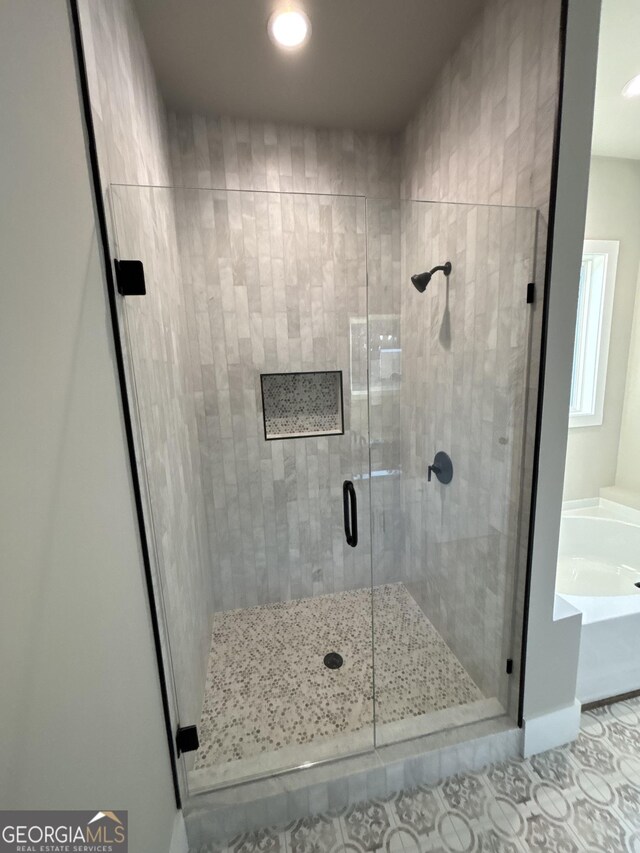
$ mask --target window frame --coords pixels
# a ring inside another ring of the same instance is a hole
[[[587,285],[588,293],[581,286],[578,301],[574,342],[574,355],[570,402],[569,428],[601,426],[603,422],[607,372],[619,245],[619,240],[585,240],[583,246],[581,278],[586,258],[604,258],[604,268],[598,292],[590,275]],[[574,407],[576,396],[579,401],[589,399],[593,404]]]

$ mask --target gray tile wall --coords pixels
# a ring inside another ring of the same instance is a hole
[[[178,221],[198,396],[200,441],[210,537],[216,609],[226,609],[363,587],[371,584],[369,525],[367,377],[367,353],[360,332],[367,314],[365,202],[348,194],[397,197],[399,189],[398,139],[386,136],[275,125],[235,120],[171,115],[170,130],[175,182],[182,187],[221,187],[242,192],[178,191]],[[264,442],[259,373],[343,369],[345,416],[345,436]],[[354,479],[359,500],[360,544],[355,550],[346,546],[342,526],[342,480]],[[376,227],[378,254],[385,254],[385,273],[399,270],[399,209],[396,201],[396,218],[382,217]],[[398,478],[390,488],[374,488],[374,507],[398,497]],[[390,568],[377,582],[398,579],[399,562],[385,561]],[[390,281],[380,303],[381,314],[392,289]],[[397,544],[386,539],[387,556]],[[384,408],[394,405],[387,394]]]
[[[561,0],[487,0],[481,15],[443,68],[437,81],[404,132],[401,182],[403,198],[466,203],[516,205],[539,208],[545,215],[548,208],[557,87],[559,33]]]
[[[178,254],[173,200],[166,191],[117,188],[106,201],[113,209],[111,242],[122,257],[142,258],[146,268],[148,296],[119,300],[120,322],[125,334],[130,387],[138,390],[137,449],[145,491],[145,511],[149,529],[153,530],[152,565],[157,596],[162,593],[168,618],[160,623],[168,629],[181,720],[197,721],[204,691],[213,600],[204,503],[201,479],[192,370],[188,355],[188,334]],[[81,0],[79,5],[103,188],[114,182],[164,185],[172,183],[165,116],[138,23],[127,0]]]
[[[533,266],[536,214],[530,209],[435,203],[405,202],[403,206],[404,287],[402,293],[403,380],[400,403],[402,447],[402,513],[405,521],[403,563],[406,585],[486,696],[505,698],[504,635],[509,629],[517,551],[530,308],[526,303],[526,288]],[[448,486],[426,478],[428,466],[440,449],[451,455],[455,475]],[[436,273],[424,294],[419,294],[409,283],[411,273],[448,261],[454,266],[449,278]]]
[[[366,317],[365,200],[345,197],[202,190],[177,190],[185,283],[189,292],[199,371],[197,384],[200,442],[211,545],[211,562],[217,609],[229,609],[362,587],[370,584],[368,529],[368,482],[362,479],[368,460],[366,399],[351,395],[351,384],[366,384],[366,357],[350,362],[350,319]],[[270,441],[264,439],[260,373],[343,370],[345,435]],[[342,480],[355,480],[363,523],[361,545],[355,550],[346,545],[342,523]]]
[[[477,538],[479,530],[471,531],[478,511],[484,520],[486,534],[492,529],[493,501],[483,505],[492,473],[485,465],[503,454],[498,426],[509,413],[510,395],[526,388],[527,409],[512,412],[525,434],[519,517],[527,520],[531,493],[534,428],[542,312],[540,301],[532,308],[527,375],[509,359],[507,363],[515,370],[506,397],[491,389],[493,368],[506,354],[500,351],[500,330],[504,328],[504,283],[488,291],[482,279],[465,281],[465,317],[452,315],[452,342],[473,331],[476,343],[466,345],[467,355],[444,349],[437,322],[442,316],[443,290],[427,295],[420,312],[402,309],[403,385],[409,408],[402,416],[412,424],[403,447],[403,460],[420,460],[416,443],[421,435],[463,449],[459,440],[466,435],[481,462],[468,484],[462,514],[450,512],[445,500],[431,502],[427,488],[421,493],[408,475],[403,493],[408,521],[405,570],[415,572],[421,547],[433,557],[425,567],[425,611],[481,686],[492,695],[506,656],[514,657],[515,671],[510,683],[512,705],[518,681],[526,535],[508,545],[497,533]],[[437,201],[528,206],[540,209],[538,250],[535,267],[541,295],[557,89],[560,0],[489,0],[404,133],[401,197]],[[459,223],[434,224],[417,232],[405,231],[403,262],[422,260],[417,247],[447,237],[464,253],[460,240],[468,226],[466,212]],[[421,349],[423,382],[419,398],[412,397],[414,384],[406,375],[416,368],[409,354],[412,345]],[[486,247],[473,229],[468,235],[466,266],[471,273],[471,252],[480,262]],[[453,404],[457,389],[473,387],[473,404],[470,411]],[[516,631],[509,625],[515,601]],[[509,500],[515,496],[516,480],[508,488]],[[402,297],[409,301],[415,294],[405,287]],[[503,678],[499,698],[508,699]],[[435,314],[426,316],[431,295]],[[497,633],[504,638],[499,657],[498,648]],[[472,423],[481,433],[467,434]],[[482,342],[480,332],[494,336]],[[459,570],[446,572],[454,561]],[[493,293],[493,311],[487,300]],[[510,550],[518,544],[517,558]],[[495,418],[496,430],[488,426]]]
[[[282,192],[332,193],[344,195],[362,195],[385,198],[399,197],[400,141],[398,136],[342,130],[326,130],[309,127],[250,121],[233,118],[192,115],[181,115],[170,113],[169,122],[174,181],[177,186],[192,188],[214,188]]]

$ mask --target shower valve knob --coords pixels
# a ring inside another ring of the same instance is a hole
[[[443,451],[438,451],[435,455],[433,463],[428,466],[428,472],[427,479],[430,483],[432,478],[432,472],[441,484],[449,484],[453,477],[453,467],[451,459],[448,454]]]

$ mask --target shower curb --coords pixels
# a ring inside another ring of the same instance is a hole
[[[522,755],[522,731],[507,717],[472,724],[447,732],[405,741],[363,754],[281,774],[277,776],[191,796],[183,806],[191,851],[196,851],[203,845],[213,843],[224,845],[239,834],[269,826],[284,826],[295,820],[330,810],[338,810],[372,798],[385,798],[401,790],[424,784],[434,784],[457,773],[481,770],[489,765]]]

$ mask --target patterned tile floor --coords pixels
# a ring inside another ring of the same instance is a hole
[[[245,759],[293,745],[303,745],[354,732],[372,725],[372,590],[353,591],[220,613],[215,617],[203,711],[199,727],[201,747],[196,756],[195,770],[220,763]],[[373,603],[376,662],[376,719],[381,722],[392,722],[482,699],[482,694],[404,586],[393,584],[374,588]],[[345,658],[341,669],[330,670],[322,664],[326,652],[337,651]]]
[[[328,813],[300,820],[284,828],[269,828],[235,838],[224,853],[360,853],[364,851],[456,853],[578,853],[582,851],[612,853],[640,853],[640,697],[583,713],[581,734],[573,744],[524,760],[495,765],[483,772],[453,777],[433,787],[424,786],[402,792],[384,801],[368,801],[336,813]],[[197,853],[211,853],[220,849],[209,844]]]

